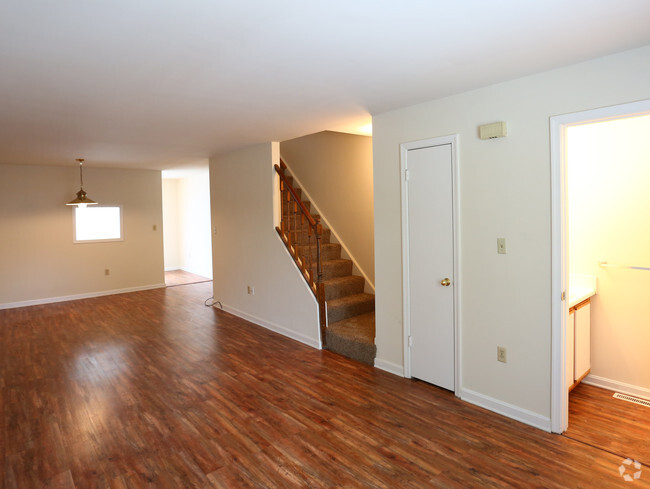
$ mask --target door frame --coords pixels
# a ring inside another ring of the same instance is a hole
[[[409,339],[411,333],[410,320],[410,294],[409,277],[408,190],[405,170],[407,166],[408,150],[451,144],[452,207],[453,245],[453,273],[454,279],[453,298],[454,358],[454,391],[456,396],[460,395],[461,362],[460,305],[460,265],[459,261],[460,239],[460,215],[459,200],[460,202],[458,163],[459,134],[408,142],[400,144],[400,174],[402,249],[402,296],[403,344],[404,377],[411,378],[411,359]]]
[[[567,267],[568,263],[567,190],[568,180],[567,176],[566,135],[568,127],[641,115],[650,113],[650,99],[636,102],[600,108],[550,117],[551,177],[551,267],[551,317],[551,431],[558,434],[566,431],[568,424],[569,397],[566,382],[566,323],[568,312],[567,302],[563,298],[566,293],[568,284]]]

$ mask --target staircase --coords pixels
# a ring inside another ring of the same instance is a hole
[[[322,336],[324,348],[366,364],[373,365],[376,353],[376,347],[374,343],[375,329],[374,294],[364,293],[365,279],[352,273],[353,269],[352,261],[341,256],[341,244],[331,242],[331,231],[319,225],[320,216],[311,213],[311,203],[302,199],[302,190],[294,186],[293,179],[286,170],[286,165],[275,169],[285,177],[280,180],[291,187],[303,206],[293,202],[291,197],[285,197],[286,189],[283,190],[281,225],[278,231],[318,299],[318,291],[313,286],[314,278],[318,278],[317,251],[314,234],[308,229],[298,224],[306,219],[301,214],[301,209],[306,210],[318,224],[320,232],[320,246],[323,298],[325,305],[327,323]]]

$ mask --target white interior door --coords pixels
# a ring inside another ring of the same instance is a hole
[[[406,158],[407,227],[408,294],[410,361],[411,376],[454,391],[455,383],[454,270],[453,187],[452,147],[451,143],[408,150]]]

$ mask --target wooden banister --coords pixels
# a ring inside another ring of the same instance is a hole
[[[284,173],[284,169],[282,169],[279,165],[275,165],[275,169],[286,186],[291,195],[302,211],[302,215],[308,219],[310,225],[313,227],[316,225],[316,221],[307,209],[295,190],[288,180]]]
[[[276,172],[279,176],[280,181],[281,203],[280,209],[281,215],[280,226],[275,228],[282,239],[315,296],[318,302],[321,339],[323,346],[325,346],[325,331],[326,327],[325,300],[321,254],[321,246],[322,226],[318,217],[314,218],[285,174],[286,164],[281,160],[279,165],[274,166]],[[316,278],[313,272],[312,254],[315,250]],[[302,242],[306,236],[307,243]]]

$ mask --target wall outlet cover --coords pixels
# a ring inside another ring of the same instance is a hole
[[[497,348],[497,359],[499,362],[506,363],[507,361],[507,352],[505,347],[499,346]]]

